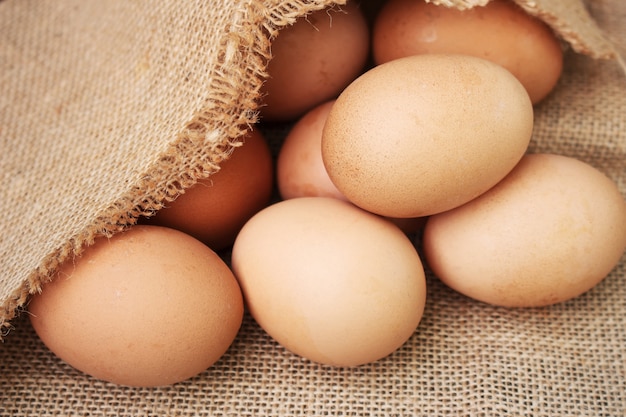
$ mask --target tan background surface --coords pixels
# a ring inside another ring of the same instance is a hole
[[[191,380],[165,388],[125,388],[91,379],[58,360],[37,340],[24,314],[15,319],[0,349],[0,416],[90,416],[327,415],[350,416],[360,415],[595,416],[626,416],[626,256],[619,265],[599,286],[575,300],[548,308],[515,310],[486,306],[456,294],[429,275],[428,302],[422,324],[405,346],[387,359],[355,369],[336,369],[314,364],[290,354],[270,340],[248,316],[236,341],[219,363]],[[79,231],[102,217],[80,218],[80,206],[99,207],[101,212],[111,211],[110,202],[128,191],[128,181],[137,179],[155,159],[154,149],[191,126],[195,134],[185,140],[201,142],[204,149],[221,149],[219,134],[234,136],[231,126],[254,119],[247,111],[253,92],[221,119],[199,120],[192,126],[195,108],[217,109],[234,86],[219,84],[201,69],[203,65],[128,39],[128,32],[111,30],[113,15],[68,3],[66,9],[48,10],[35,1],[24,21],[0,21],[2,86],[15,85],[0,96],[2,154],[11,148],[11,158],[2,158],[2,240],[11,239],[14,257],[22,257],[24,269],[36,268],[38,259],[29,258],[32,244],[47,244],[51,252],[67,239],[56,232],[62,228]],[[599,61],[568,51],[564,75],[554,94],[536,109],[536,127],[530,151],[554,152],[581,158],[612,176],[626,195],[626,78],[615,61]],[[197,46],[208,60],[219,59],[225,73],[244,63],[260,40],[236,38],[249,49],[229,50],[233,37],[258,32],[237,25],[246,20],[231,8],[230,12],[208,11],[206,16],[188,12],[138,9],[122,23],[150,22],[162,45],[173,47],[167,24],[198,25],[198,20],[211,19],[225,29],[216,44],[206,44],[195,31],[185,41]],[[43,29],[66,40],[52,55],[70,46],[82,52],[72,61],[50,62],[11,48],[23,37]],[[621,0],[590,0],[591,14],[626,54],[626,4]],[[191,166],[185,145],[161,158],[179,169],[174,176],[142,178],[146,183],[164,185],[185,180],[187,171],[211,171],[217,161],[211,158]],[[91,54],[101,60],[78,71],[85,76],[102,78],[104,87],[94,90],[91,84],[66,81],[62,75]],[[32,18],[32,13],[57,13],[54,27],[11,32]],[[95,52],[93,43],[118,36],[128,41],[117,56],[105,56]],[[28,101],[19,100],[34,83],[41,87],[39,112],[27,119],[15,116],[29,111]],[[41,185],[27,194],[15,192],[33,168],[49,173]],[[73,210],[62,225],[49,217],[59,193]],[[99,171],[107,176],[60,175],[58,163]],[[107,139],[128,135],[132,128],[154,132],[146,141],[116,142]],[[182,97],[180,106],[169,106],[169,116],[151,99],[165,94]],[[187,84],[191,76],[195,82],[218,86],[210,100]],[[121,105],[127,97],[141,97],[129,122]],[[27,122],[36,123],[29,131],[44,138],[37,141],[18,140]],[[114,107],[120,118],[94,124],[94,117]],[[31,205],[28,212],[11,211],[8,201]],[[246,11],[258,14],[258,20],[268,19],[268,7]],[[0,3],[0,15],[16,3],[6,0]],[[78,123],[67,115],[82,113],[91,115]],[[122,82],[131,71],[135,76],[132,88]],[[82,131],[89,140],[67,142],[67,136],[79,138]],[[109,3],[117,7],[139,7],[139,3]],[[278,144],[281,130],[267,132]],[[33,242],[32,235],[46,237],[42,242]],[[118,100],[107,94],[115,90]],[[19,66],[10,63],[19,56]]]

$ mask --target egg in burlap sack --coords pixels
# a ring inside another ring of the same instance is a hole
[[[215,366],[186,382],[162,388],[129,388],[98,381],[76,371],[49,353],[34,334],[23,311],[29,296],[51,278],[61,262],[73,259],[99,236],[111,236],[133,225],[140,216],[151,214],[195,182],[216,172],[239,142],[242,133],[258,121],[259,92],[266,73],[271,37],[303,15],[330,5],[330,1],[317,1],[111,2],[5,0],[0,2],[0,123],[1,223],[0,326],[4,342],[0,346],[0,415],[114,415],[118,416],[273,415],[578,415],[617,416],[626,414],[626,322],[626,264],[623,260],[596,288],[573,300],[541,309],[504,309],[466,299],[429,276],[427,307],[417,332],[401,349],[383,360],[350,370],[311,363],[290,353],[270,339],[248,315],[231,349]],[[535,127],[529,151],[557,153],[582,159],[607,174],[626,195],[626,78],[617,53],[626,53],[626,5],[619,0],[591,0],[586,3],[569,0],[516,1],[529,13],[540,17],[558,33],[566,47],[564,72],[554,92],[535,108]],[[464,9],[487,1],[436,1]]]

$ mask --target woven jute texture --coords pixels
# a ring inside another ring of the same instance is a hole
[[[133,224],[135,217],[159,209],[163,202],[199,179],[215,172],[249,126],[257,121],[256,105],[273,33],[306,13],[326,6],[330,1],[228,0],[174,2],[63,0],[56,1],[2,0],[0,4],[0,262],[0,322],[4,339],[0,346],[0,416],[264,416],[287,415],[387,416],[626,416],[626,257],[596,288],[569,302],[539,309],[508,309],[489,306],[461,296],[428,275],[428,298],[423,320],[412,338],[394,354],[377,362],[353,369],[334,368],[315,364],[291,354],[269,338],[247,314],[235,343],[216,365],[188,381],[162,388],[129,388],[98,381],[71,368],[48,351],[33,332],[26,313],[18,314],[30,293],[50,277],[58,263],[73,256],[99,235],[111,235]],[[541,17],[561,35],[567,46],[564,72],[555,92],[537,107],[530,151],[560,153],[587,161],[612,177],[626,195],[626,76],[615,58],[615,49],[626,57],[626,4],[621,0],[590,0],[585,6],[575,0],[518,1],[527,11]],[[277,144],[284,129],[267,128],[267,136]],[[482,1],[438,1],[468,8]]]

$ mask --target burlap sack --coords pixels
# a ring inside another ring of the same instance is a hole
[[[310,363],[287,352],[270,339],[248,315],[233,346],[218,364],[190,381],[163,388],[125,388],[91,379],[56,359],[36,338],[25,314],[17,315],[29,295],[51,276],[59,262],[72,257],[98,236],[113,234],[134,223],[136,217],[159,209],[164,201],[201,178],[215,172],[248,125],[256,122],[256,102],[269,53],[269,39],[278,29],[306,13],[329,5],[331,0],[297,1],[229,0],[178,2],[60,0],[56,1],[0,0],[0,122],[1,228],[0,325],[5,339],[0,348],[0,416],[53,416],[346,415],[626,416],[626,265],[624,261],[596,288],[575,300],[547,308],[515,310],[492,307],[462,297],[428,276],[428,302],[421,326],[405,346],[387,359],[355,369],[336,369]],[[555,92],[536,109],[536,125],[530,151],[547,151],[578,157],[606,172],[626,194],[626,81],[615,52],[626,53],[626,4],[621,0],[590,0],[586,7],[577,0],[518,0],[519,4],[548,22],[571,48],[567,51],[563,76]],[[461,7],[483,4],[485,0],[440,0]]]

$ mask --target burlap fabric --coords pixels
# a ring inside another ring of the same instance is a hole
[[[596,288],[575,300],[547,308],[514,310],[488,306],[462,297],[428,276],[428,302],[422,323],[407,344],[387,359],[354,369],[339,369],[313,364],[288,352],[271,340],[248,315],[231,349],[214,367],[186,382],[163,388],[128,388],[97,381],[70,368],[47,351],[30,328],[26,314],[14,315],[61,261],[74,255],[100,234],[110,235],[133,223],[138,215],[160,209],[162,202],[199,178],[214,173],[249,124],[256,122],[255,103],[268,56],[269,38],[277,29],[310,11],[323,7],[329,1],[232,1],[148,2],[63,0],[59,1],[0,0],[0,208],[0,241],[2,268],[0,279],[0,324],[4,337],[0,349],[0,416],[109,416],[302,415],[372,416],[381,415],[433,416],[454,415],[499,416],[625,416],[626,408],[626,259]],[[626,76],[614,58],[613,44],[626,55],[626,4],[621,0],[590,0],[586,8],[574,0],[519,1],[557,29],[568,45],[564,74],[555,92],[537,108],[531,151],[555,152],[583,159],[610,175],[626,195]],[[267,134],[276,145],[285,129],[268,129]],[[468,7],[483,1],[440,1]]]

